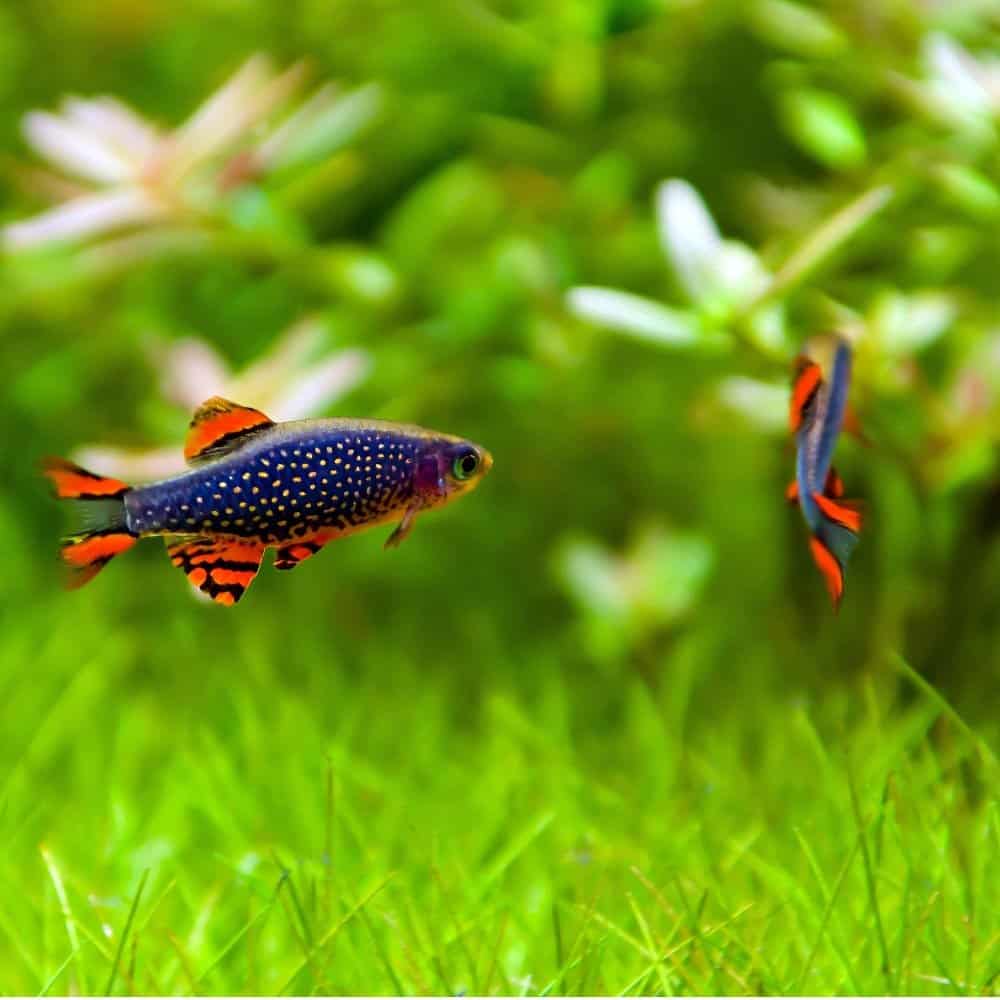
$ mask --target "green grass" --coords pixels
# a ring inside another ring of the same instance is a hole
[[[747,683],[747,702],[714,708],[699,700],[682,643],[654,686],[637,676],[570,675],[554,660],[508,665],[503,683],[470,684],[466,675],[376,655],[358,662],[339,662],[330,632],[285,636],[279,628],[247,634],[236,617],[228,641],[199,629],[217,610],[193,608],[189,618],[168,618],[161,646],[145,646],[126,626],[109,634],[82,615],[77,629],[3,629],[5,719],[0,912],[0,992],[506,993],[990,993],[1000,983],[1000,825],[996,759],[985,741],[897,660],[815,697],[790,690],[767,698]],[[54,600],[50,614],[64,612],[73,596]],[[20,670],[38,679],[32,686],[13,683]],[[327,668],[298,671],[299,657]]]

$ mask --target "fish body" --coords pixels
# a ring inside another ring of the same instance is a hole
[[[45,466],[60,496],[79,501],[92,526],[63,543],[63,558],[75,571],[71,582],[80,585],[91,578],[112,558],[141,538],[165,535],[171,560],[185,571],[192,583],[221,604],[236,604],[252,581],[267,548],[276,548],[275,568],[291,569],[333,540],[385,523],[400,522],[386,544],[397,545],[409,532],[418,513],[443,505],[474,488],[493,463],[488,451],[468,441],[415,426],[388,422],[332,419],[274,423],[259,411],[215,397],[201,406],[192,421],[185,450],[191,470],[167,480],[135,487],[93,474],[58,459]]]
[[[845,343],[839,342],[836,347],[829,379],[824,379],[819,364],[808,359],[799,359],[793,387],[790,410],[790,426],[796,441],[796,477],[786,493],[788,499],[798,503],[810,534],[811,554],[825,581],[835,609],[839,607],[845,584],[847,562],[857,543],[862,524],[861,512],[858,503],[843,499],[843,485],[832,464],[833,451],[847,414],[847,399],[851,370],[851,351]]]

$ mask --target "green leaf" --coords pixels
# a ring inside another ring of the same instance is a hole
[[[396,303],[401,295],[401,281],[386,258],[359,245],[340,244],[332,246],[316,255],[318,269],[331,289],[362,304],[379,308],[386,308]]]
[[[671,624],[689,613],[698,599],[710,573],[714,560],[712,546],[699,535],[671,532],[654,526],[643,533],[634,547],[629,560],[633,599],[642,618],[652,624]]]
[[[936,169],[935,176],[939,187],[951,203],[974,219],[985,222],[994,220],[1000,212],[1000,192],[988,178],[971,167],[963,164],[945,164]]]
[[[856,169],[864,164],[867,156],[867,148],[864,133],[848,104],[836,95],[821,90],[803,89],[782,96],[780,107],[782,123],[789,135],[804,152],[831,169],[840,170]]]
[[[832,57],[846,49],[847,41],[843,32],[824,15],[818,11],[787,0],[761,0],[750,6],[747,14],[749,25],[761,39],[775,46],[801,55],[813,57]]]

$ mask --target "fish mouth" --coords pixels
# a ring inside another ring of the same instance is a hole
[[[485,449],[477,446],[480,455],[481,469],[481,475],[484,475],[490,471],[494,463],[493,457],[491,453]]]

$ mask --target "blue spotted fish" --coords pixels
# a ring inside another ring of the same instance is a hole
[[[857,424],[846,403],[851,369],[851,351],[842,341],[836,345],[830,378],[825,382],[820,365],[806,357],[798,358],[790,405],[790,427],[796,438],[796,477],[785,492],[789,502],[797,502],[810,532],[810,552],[824,579],[835,610],[839,608],[844,590],[847,562],[857,543],[862,524],[860,505],[856,501],[843,500],[844,486],[832,465],[833,452],[842,426]]]
[[[483,447],[452,436],[394,422],[323,419],[275,423],[261,411],[214,396],[199,407],[192,420],[183,453],[192,469],[165,481],[134,487],[117,480],[93,474],[63,459],[48,459],[43,466],[59,497],[76,501],[86,529],[63,540],[61,555],[70,570],[70,587],[87,583],[113,558],[147,536],[166,536],[169,557],[197,588],[222,605],[238,603],[256,575],[267,548],[276,549],[275,568],[292,569],[330,542],[380,524],[399,522],[385,544],[395,547],[409,534],[419,513],[446,504],[472,490],[493,465],[491,456]]]

